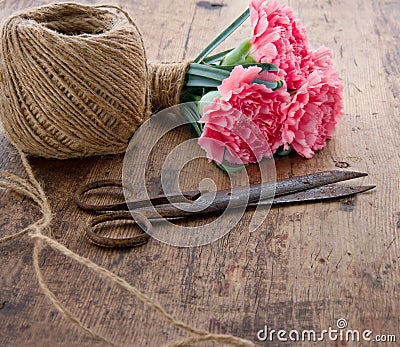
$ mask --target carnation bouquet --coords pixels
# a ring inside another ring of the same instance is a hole
[[[294,151],[306,158],[312,158],[316,152],[325,147],[326,141],[332,137],[335,128],[340,120],[343,109],[342,85],[332,63],[332,52],[324,46],[312,51],[305,29],[293,13],[292,9],[273,0],[251,0],[249,8],[204,49],[188,68],[183,93],[183,101],[200,101],[197,106],[186,111],[186,115],[193,125],[199,137],[198,143],[206,151],[208,159],[220,164],[224,162],[236,165],[255,163],[274,154],[284,155]],[[248,18],[250,17],[252,28],[252,35],[235,48],[214,55],[209,54]],[[220,165],[226,170],[229,166]]]

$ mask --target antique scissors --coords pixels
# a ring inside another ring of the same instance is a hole
[[[86,228],[86,235],[91,242],[99,246],[108,247],[135,247],[145,244],[151,236],[147,233],[152,226],[151,220],[159,220],[161,216],[166,219],[187,218],[196,215],[213,213],[224,210],[228,207],[253,206],[260,204],[266,204],[279,205],[320,201],[346,197],[373,189],[376,186],[353,186],[331,185],[335,183],[369,175],[362,172],[333,170],[327,171],[265,183],[236,188],[203,193],[199,191],[191,191],[169,196],[162,195],[143,200],[131,201],[105,205],[90,204],[84,201],[83,197],[86,192],[106,187],[123,187],[121,180],[102,180],[89,183],[79,187],[75,192],[74,199],[77,205],[83,210],[103,213],[90,220]],[[122,238],[112,238],[100,234],[96,227],[101,224],[118,220],[133,220],[141,229],[139,235]]]

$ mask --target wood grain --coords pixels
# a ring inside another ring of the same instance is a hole
[[[290,4],[308,29],[309,37],[315,48],[325,44],[335,52],[334,60],[345,86],[345,115],[334,139],[314,159],[306,160],[295,155],[275,160],[278,178],[343,167],[369,172],[364,184],[377,184],[377,190],[343,201],[272,209],[262,227],[252,235],[246,232],[251,213],[230,233],[212,244],[196,248],[175,248],[153,240],[140,249],[122,250],[102,250],[88,243],[81,232],[90,216],[78,210],[72,199],[72,191],[80,184],[103,178],[120,178],[123,156],[60,161],[31,158],[34,171],[43,183],[54,211],[52,229],[53,237],[74,251],[117,273],[161,303],[171,314],[186,322],[209,331],[233,334],[256,341],[256,333],[267,323],[273,329],[326,329],[340,318],[347,319],[351,329],[370,329],[376,334],[395,334],[400,341],[400,246],[399,242],[400,216],[399,150],[400,146],[399,83],[400,54],[398,49],[400,1],[322,0],[289,0]],[[158,346],[185,335],[169,326],[152,311],[120,289],[53,251],[45,248],[40,258],[46,281],[62,302],[88,326],[121,346]],[[69,324],[40,292],[32,264],[32,245],[28,236],[0,246],[0,346],[103,346]],[[121,0],[113,3],[123,6],[137,22],[142,31],[149,60],[173,61],[192,58],[247,6],[247,1],[221,1],[153,0],[131,1]],[[11,234],[34,220],[38,212],[29,201],[2,189],[0,219],[1,235]],[[228,185],[227,178],[212,165],[201,161],[192,163],[180,176],[185,189],[196,188],[200,177],[212,176],[220,187]],[[24,175],[17,153],[1,132],[0,164],[2,168]],[[48,2],[5,0],[0,2],[1,19],[21,9]],[[248,23],[226,45],[238,44],[249,29]],[[159,193],[159,177],[149,175],[150,192]],[[189,138],[194,134],[180,129],[176,134],[176,142]],[[326,341],[318,345],[339,345]]]

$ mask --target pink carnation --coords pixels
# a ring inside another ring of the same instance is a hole
[[[268,146],[264,137],[258,128],[250,119],[245,117],[242,113],[236,110],[226,101],[217,97],[211,104],[204,107],[204,114],[199,123],[205,124],[203,133],[198,141],[199,145],[205,150],[209,159],[221,163],[225,160],[231,163],[238,164],[245,164],[255,162],[259,162],[263,157],[271,155]]]
[[[343,88],[332,62],[332,52],[324,46],[313,52],[308,41],[305,29],[294,16],[292,10],[287,6],[278,4],[275,0],[268,1],[260,0],[252,0],[250,4],[250,14],[253,27],[252,45],[255,58],[260,62],[273,63],[283,70],[283,74],[289,89],[294,93],[290,102],[282,106],[286,117],[282,137],[286,149],[291,147],[304,157],[311,158],[315,153],[326,145],[326,140],[332,136],[334,129],[338,123],[342,114],[343,103],[342,92]]]
[[[299,154],[307,158],[311,158],[316,152],[326,146],[326,140],[332,137],[334,130],[341,118],[343,105],[342,86],[333,69],[317,70],[312,72],[304,83],[293,97],[291,103],[286,106],[287,118],[283,135],[286,149],[290,146]]]
[[[246,68],[239,65],[234,68],[228,78],[224,80],[218,89],[222,98],[216,98],[211,105],[204,107],[204,114],[199,123],[205,124],[203,133],[199,140],[199,144],[206,150],[209,158],[221,162],[224,153],[223,149],[226,147],[230,162],[237,162],[232,154],[236,154],[241,159],[243,163],[258,162],[264,157],[270,156],[284,143],[282,137],[283,125],[286,117],[283,111],[284,105],[290,101],[290,96],[285,86],[275,91],[271,90],[262,84],[252,83],[255,78],[266,80],[271,80],[275,76],[267,72],[262,72],[261,68],[255,66]],[[258,133],[263,136],[261,140]],[[219,143],[211,140],[219,140]]]
[[[254,66],[247,68],[236,66],[228,78],[224,80],[218,89],[221,97],[214,100],[212,104],[204,108],[204,114],[200,122],[204,124],[204,131],[199,140],[200,145],[206,150],[209,158],[221,163],[224,158],[233,163],[243,163],[258,162],[264,157],[269,156],[283,145],[285,149],[292,148],[303,157],[310,158],[326,145],[326,140],[332,137],[335,128],[341,118],[343,107],[342,85],[332,63],[332,52],[324,46],[313,52],[307,38],[305,29],[294,16],[290,8],[275,1],[252,0],[250,4],[250,14],[253,27],[252,46],[252,54],[258,62],[275,64],[280,68],[279,73],[275,74],[263,72],[261,68]],[[255,78],[266,81],[285,80],[283,87],[274,91],[261,84],[253,83]]]
[[[270,63],[274,64],[284,71],[286,75],[285,79],[289,89],[298,89],[306,77],[304,70],[300,68],[303,60],[309,55],[311,48],[306,34],[306,30],[295,17],[292,11],[288,6],[279,4],[274,0],[269,1],[261,0],[252,0],[250,4],[250,14],[253,30],[251,44],[252,42],[252,53],[256,60],[263,63]]]
[[[331,50],[324,46],[323,46],[314,51],[310,51],[308,55],[304,57],[301,63],[299,68],[303,71],[303,76],[305,76],[305,80],[313,71],[317,70],[321,71],[328,76],[333,79],[338,79],[338,75],[334,68],[332,59],[333,55]]]

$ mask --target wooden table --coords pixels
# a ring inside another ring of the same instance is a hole
[[[54,212],[52,236],[75,252],[118,274],[162,304],[166,310],[184,322],[214,332],[233,334],[257,342],[256,333],[267,324],[272,329],[314,329],[318,331],[335,327],[339,318],[347,319],[350,329],[371,330],[375,334],[393,334],[400,340],[400,197],[400,162],[399,65],[400,1],[324,0],[290,0],[289,3],[307,28],[313,46],[327,45],[335,52],[334,60],[345,86],[345,115],[332,142],[310,161],[295,155],[276,159],[277,177],[281,178],[337,168],[346,168],[369,172],[363,184],[377,184],[377,189],[373,192],[337,202],[313,204],[272,209],[263,225],[256,233],[248,234],[246,228],[251,212],[230,233],[214,243],[196,248],[177,248],[152,240],[141,249],[119,250],[104,250],[87,243],[82,231],[90,216],[77,209],[72,200],[72,191],[79,185],[95,179],[120,178],[123,156],[60,161],[30,158],[34,171],[44,185]],[[47,247],[39,258],[46,282],[62,302],[87,326],[121,346],[158,346],[186,335],[171,327],[153,311],[118,287]],[[58,312],[41,292],[32,265],[32,240],[27,236],[0,246],[0,346],[105,346],[75,328]],[[124,7],[137,22],[143,34],[148,55],[151,60],[176,61],[192,58],[247,6],[247,1],[143,0],[113,2]],[[35,220],[39,212],[28,200],[6,190],[1,190],[0,236],[11,234]],[[210,164],[201,160],[182,173],[182,183],[187,188],[197,188],[193,178],[211,173],[220,187],[226,185],[226,176]],[[1,132],[0,166],[22,176],[24,172],[17,153]],[[1,0],[0,5],[0,20],[20,9],[47,2],[24,0]],[[249,22],[229,40],[229,45],[237,44],[250,30]],[[158,193],[160,181],[154,176],[149,190]],[[192,134],[178,130],[177,139],[189,138]],[[326,340],[318,345],[341,345]],[[270,346],[281,345],[276,339]]]

